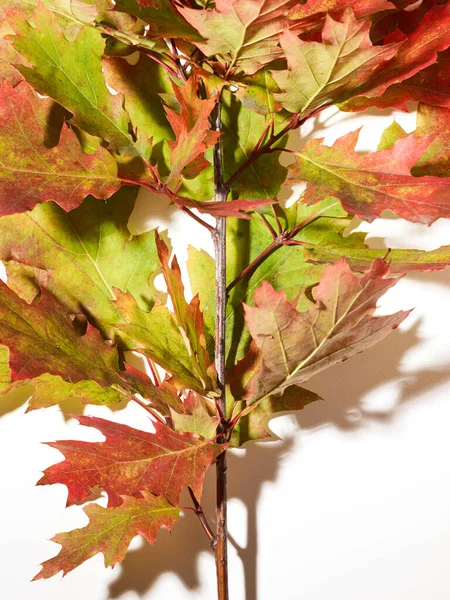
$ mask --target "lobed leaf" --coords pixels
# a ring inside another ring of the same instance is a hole
[[[142,499],[124,496],[122,504],[115,508],[105,508],[95,503],[88,504],[83,510],[89,518],[89,524],[82,528],[56,535],[52,540],[62,546],[59,554],[43,563],[41,571],[35,576],[34,580],[50,578],[63,570],[63,576],[99,552],[103,553],[106,567],[113,566],[124,559],[126,552],[131,541],[137,534],[142,534],[149,543],[154,543],[160,528],[165,527],[170,531],[179,514],[180,509],[170,504],[165,498],[144,492]]]
[[[251,379],[247,387],[247,403],[251,404],[272,395],[278,395],[291,385],[298,385],[306,381],[313,375],[333,364],[347,359],[373,345],[385,337],[403,321],[409,313],[400,312],[387,316],[373,317],[377,300],[398,281],[386,278],[389,268],[387,263],[378,258],[364,275],[358,276],[352,273],[345,260],[341,259],[334,265],[327,267],[315,293],[316,305],[307,312],[301,314],[282,292],[277,292],[266,282],[255,292],[254,307],[245,306],[246,321],[252,336],[261,354],[262,363],[260,368]]]
[[[180,107],[179,112],[166,106],[165,110],[167,118],[174,132],[174,141],[169,141],[170,153],[170,172],[166,181],[176,180],[182,175],[190,180],[211,164],[203,156],[206,150],[215,144],[219,136],[219,132],[211,130],[209,118],[216,104],[217,98],[213,97],[206,100],[201,100],[198,95],[198,84],[192,76],[185,84],[183,88],[173,85],[173,91]]]
[[[348,103],[345,107],[359,106],[363,107],[376,106],[383,108],[390,106],[403,108],[405,100],[412,99],[426,100],[424,97],[417,98],[416,94],[428,93],[426,89],[414,91],[412,98],[407,86],[403,95],[403,85],[401,88],[395,87],[391,93],[390,86],[396,86],[402,82],[408,86],[407,80],[411,80],[417,74],[436,62],[438,53],[450,48],[450,5],[447,1],[444,5],[435,5],[426,12],[416,29],[411,33],[406,34],[398,30],[386,38],[385,42],[402,44],[394,60],[387,65],[381,66],[376,69],[371,80],[358,93],[359,98]],[[412,84],[418,81],[420,89],[421,75],[417,75]],[[435,73],[434,68],[430,73]],[[435,80],[432,85],[436,86]],[[427,73],[425,80],[429,77]],[[386,96],[382,96],[386,91]]]
[[[60,136],[58,131],[52,131],[52,123],[46,123],[46,104],[38,102],[31,97],[32,92],[24,82],[13,88],[5,81],[0,87],[0,214],[5,215],[31,210],[38,203],[53,200],[66,210],[70,210],[78,206],[88,194],[104,199],[112,195],[120,185],[115,161],[106,149],[100,147],[92,154],[86,154],[82,149],[75,133],[64,124]],[[50,148],[48,139],[52,135],[56,140],[57,144]]]
[[[124,495],[140,498],[145,491],[164,496],[171,504],[176,504],[181,491],[186,486],[190,486],[197,498],[200,499],[206,470],[226,447],[209,440],[200,440],[198,436],[178,433],[159,422],[154,423],[155,433],[148,433],[124,425],[93,417],[75,416],[81,425],[95,428],[105,436],[105,442],[62,441],[48,444],[60,451],[67,459],[48,468],[37,484],[42,485],[61,483],[68,487],[68,505],[82,501],[88,497],[93,487],[98,485],[108,493],[108,506],[120,506]]]
[[[178,408],[179,402],[174,389],[169,386],[155,387],[147,376],[128,366],[123,367],[117,349],[106,344],[96,329],[88,323],[85,334],[81,335],[75,322],[47,291],[42,290],[39,298],[30,305],[20,298],[2,282],[0,282],[0,343],[9,348],[9,376],[2,386],[1,393],[31,382],[36,386],[30,409],[50,406],[73,396],[84,403],[105,404],[120,402],[119,397],[130,399],[134,393],[140,393],[164,414],[168,414],[170,406]]]
[[[394,43],[381,46],[373,46],[370,40],[371,21],[367,19],[363,20],[356,19],[351,8],[347,8],[339,21],[335,21],[331,16],[327,15],[321,36],[322,42],[306,42],[297,37],[293,32],[285,31],[279,39],[288,63],[288,69],[284,71],[273,71],[272,75],[283,92],[274,96],[290,112],[304,114],[333,103],[340,102],[356,94],[360,87],[365,85],[369,88],[376,83],[372,72],[395,56],[399,48],[399,44]]]
[[[247,74],[252,74],[281,55],[281,51],[278,44],[278,35],[289,26],[289,12],[296,4],[295,0],[217,0],[213,10],[201,10],[184,7],[181,11],[186,20],[198,31],[205,40],[194,44],[208,57],[220,56],[222,60],[230,63],[229,69],[236,67],[243,69]]]
[[[215,385],[215,370],[206,347],[206,339],[204,333],[204,324],[203,315],[200,309],[200,304],[198,296],[194,296],[190,303],[185,300],[184,289],[181,277],[181,269],[175,256],[169,266],[169,251],[167,246],[156,232],[156,244],[161,268],[173,306],[176,321],[185,343],[187,351],[191,358],[191,369],[203,383],[205,390],[213,389]]]
[[[310,204],[325,196],[333,196],[339,199],[346,210],[370,222],[380,215],[383,210],[390,210],[399,216],[410,221],[430,224],[440,217],[446,218],[450,216],[449,180],[430,176],[417,178],[412,176],[410,171],[427,149],[431,139],[412,134],[399,140],[391,148],[368,154],[358,154],[354,150],[358,137],[358,130],[339,138],[332,147],[325,146],[322,140],[311,140],[305,147],[304,151],[297,154],[297,160],[291,167],[291,183],[307,182],[308,186],[305,195],[305,202]]]
[[[216,390],[209,376],[206,380],[198,375],[198,368],[193,368],[193,364],[196,360],[191,351],[186,337],[179,327],[173,314],[165,307],[157,303],[150,312],[143,311],[130,294],[119,294],[115,304],[121,313],[124,323],[114,326],[128,350],[135,350],[150,358],[172,375],[170,382],[178,388],[189,388],[202,394]]]
[[[156,298],[156,291],[152,283],[159,266],[154,236],[152,232],[132,236],[126,227],[136,200],[137,188],[126,187],[121,189],[105,203],[91,197],[86,199],[80,207],[68,213],[52,202],[38,206],[31,212],[0,218],[0,259],[6,263],[9,287],[22,297],[31,302],[42,286],[49,290],[70,313],[85,313],[106,337],[113,338],[119,336],[113,325],[126,322],[113,301],[118,290],[131,293],[142,308],[152,308]]]
[[[33,67],[18,66],[19,71],[25,78],[40,94],[47,95],[73,113],[73,123],[90,134],[108,141],[114,151],[134,155],[138,154],[132,143],[132,139],[129,133],[129,118],[123,107],[123,100],[121,96],[112,94],[107,88],[102,70],[102,58],[105,46],[105,42],[100,31],[88,26],[82,27],[73,41],[66,38],[56,16],[42,4],[34,13],[34,27],[28,22],[23,14],[17,11],[8,13],[8,22],[16,34],[10,38],[14,47]]]

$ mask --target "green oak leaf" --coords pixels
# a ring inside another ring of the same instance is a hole
[[[119,310],[112,301],[116,298],[116,289],[133,294],[140,306],[147,309],[152,307],[157,296],[153,281],[158,272],[158,260],[154,236],[151,232],[132,237],[127,227],[128,220],[134,207],[137,191],[136,187],[123,187],[107,203],[88,197],[79,208],[67,213],[54,203],[48,203],[37,206],[32,212],[0,218],[0,259],[6,263],[9,285],[20,295],[31,301],[42,284],[49,289],[69,312],[86,314],[100,329],[105,337],[114,337],[113,326],[124,321]]]
[[[125,322],[115,325],[115,329],[121,337],[122,343],[128,349],[135,350],[149,357],[172,375],[171,383],[177,387],[184,388],[189,388],[204,394],[208,391],[214,391],[215,388],[210,378],[205,379],[198,375],[193,365],[195,358],[186,339],[186,335],[180,328],[173,314],[165,307],[159,304],[155,305],[150,313],[141,309],[131,295],[127,294],[119,294],[115,304],[119,309]]]
[[[322,43],[303,41],[293,31],[283,31],[280,41],[288,63],[288,69],[283,71],[273,71],[272,75],[283,92],[274,96],[290,112],[308,113],[318,108],[345,100],[357,94],[358,89],[364,84],[370,82],[374,69],[392,58],[398,50],[400,44],[389,44],[372,46],[370,39],[370,30],[372,23],[370,19],[356,19],[352,9],[348,7],[338,22],[328,14],[322,31]]]
[[[42,5],[34,14],[34,28],[21,13],[10,13],[7,20],[16,34],[10,38],[15,48],[33,67],[18,66],[19,71],[39,93],[49,96],[74,114],[73,123],[94,136],[107,140],[115,151],[137,156],[129,131],[129,117],[122,105],[124,100],[118,95],[114,96],[107,88],[102,70],[102,58],[105,46],[105,42],[100,31],[86,26],[81,28],[73,41],[66,38],[58,22],[58,17]]]
[[[198,294],[204,321],[205,334],[208,348],[213,342],[215,327],[215,314],[216,310],[215,287],[215,261],[205,250],[198,250],[192,246],[188,247],[188,262],[187,264],[191,286],[191,290],[194,295]]]
[[[103,67],[108,85],[124,97],[124,106],[130,117],[131,123],[138,136],[143,134],[152,139],[153,148],[163,140],[172,140],[174,136],[165,114],[162,98],[160,94],[172,93],[172,86],[168,74],[160,65],[141,53],[137,64],[132,65],[122,58],[116,57],[107,58],[103,62]]]
[[[180,509],[172,505],[162,496],[156,496],[147,492],[143,492],[143,498],[124,496],[122,504],[114,508],[105,508],[95,503],[90,503],[83,509],[89,518],[89,525],[69,532],[56,535],[52,540],[62,546],[60,553],[55,557],[44,562],[41,570],[34,579],[46,579],[62,571],[66,574],[99,552],[104,554],[105,566],[113,566],[124,559],[126,553],[131,540],[138,534],[142,534],[149,543],[154,543],[159,529],[165,527],[170,530],[179,515]]]

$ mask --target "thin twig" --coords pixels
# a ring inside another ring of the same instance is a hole
[[[272,226],[266,218],[261,213],[257,213],[257,214],[270,233],[274,240],[277,236],[277,234]]]
[[[278,248],[282,246],[307,246],[312,245],[301,241],[293,239],[301,230],[315,220],[323,215],[322,214],[335,206],[331,205],[305,219],[290,231],[286,231],[281,233],[273,239],[272,243],[253,260],[227,287],[227,294],[242,280],[251,275],[264,261],[267,258]]]
[[[227,294],[242,280],[251,275],[254,270],[277,248],[278,248],[282,243],[277,236],[270,245],[253,260],[226,288]]]
[[[215,551],[216,543],[216,537],[208,522],[203,510],[194,493],[190,487],[188,487],[189,493],[195,508],[194,507],[194,511],[198,518],[209,540],[211,546]]]
[[[150,51],[140,48],[140,52],[141,52],[146,55],[146,56],[160,65],[171,75],[177,78],[179,77],[178,73],[157,56]],[[166,54],[167,58],[170,58]]]
[[[161,385],[161,381],[159,377],[158,373],[153,362],[150,358],[146,357],[145,358],[146,362],[151,372],[152,376],[154,380],[154,384],[157,388]]]
[[[277,213],[275,208],[272,204],[271,207],[271,208],[277,224],[278,230],[278,234],[280,234],[283,232],[283,228]]]
[[[190,210],[188,207],[184,206],[180,206],[181,210],[205,228],[212,233],[215,232],[215,228],[205,221],[200,217]]]
[[[148,412],[155,418],[160,422],[165,425],[165,421],[164,418],[148,405],[143,402],[136,397],[132,395],[131,399],[138,404]]]
[[[259,158],[263,155],[271,151],[272,151],[272,146],[290,131],[300,126],[302,122],[299,118],[299,114],[294,114],[289,123],[277,134],[272,134],[267,142],[261,146],[255,148],[247,159],[225,183],[226,187],[230,188],[243,172]]]
[[[180,78],[184,81],[188,80],[187,79],[186,73],[180,60],[180,58],[175,41],[171,37],[170,42],[170,47],[172,54],[172,56],[177,66],[178,74]]]

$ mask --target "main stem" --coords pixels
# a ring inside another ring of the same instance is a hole
[[[215,344],[215,364],[220,392],[217,404],[221,419],[217,431],[217,442],[226,443],[228,423],[226,416],[225,377],[225,334],[227,294],[226,287],[226,218],[218,218],[213,236],[215,247],[216,269],[216,311]],[[228,564],[227,545],[228,541],[227,528],[227,475],[226,452],[222,452],[216,460],[216,515],[217,519],[216,542],[215,550],[218,593],[218,600],[228,600],[229,596],[228,585]],[[214,148],[214,177],[215,201],[222,202],[227,201],[228,189],[224,183],[222,147],[220,138]],[[214,124],[216,131],[221,131],[221,104],[219,100],[216,110]]]

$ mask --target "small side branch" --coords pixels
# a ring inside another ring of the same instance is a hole
[[[197,215],[187,207],[183,206],[180,206],[181,210],[190,217],[198,223],[207,229],[211,233],[215,232],[215,228],[205,221],[200,217]]]
[[[281,139],[292,130],[298,128],[304,121],[300,119],[298,114],[294,114],[290,121],[281,131],[276,134],[271,134],[267,142],[261,145],[261,140],[259,140],[248,158],[225,183],[228,189],[232,186],[242,173],[248,169],[252,164],[262,156],[278,149],[274,149],[273,145]],[[264,130],[264,136],[267,132],[267,129]]]
[[[242,280],[250,276],[262,262],[272,254],[272,252],[282,244],[278,237],[273,240],[273,242],[242,271],[227,287],[227,294]]]
[[[269,230],[273,238],[272,243],[253,260],[227,287],[227,294],[242,280],[250,276],[276,249],[282,246],[306,246],[311,245],[293,238],[305,227],[321,216],[327,211],[335,205],[331,205],[305,219],[290,231],[282,231],[277,235],[274,236],[275,231],[265,218],[265,226],[269,225]],[[278,229],[281,229],[281,224],[277,216],[276,218]]]
[[[207,520],[202,508],[195,495],[191,488],[189,486],[188,490],[194,505],[194,511],[198,518],[200,523],[206,534],[209,540],[211,548],[215,551],[216,543],[216,537],[213,532]]]

